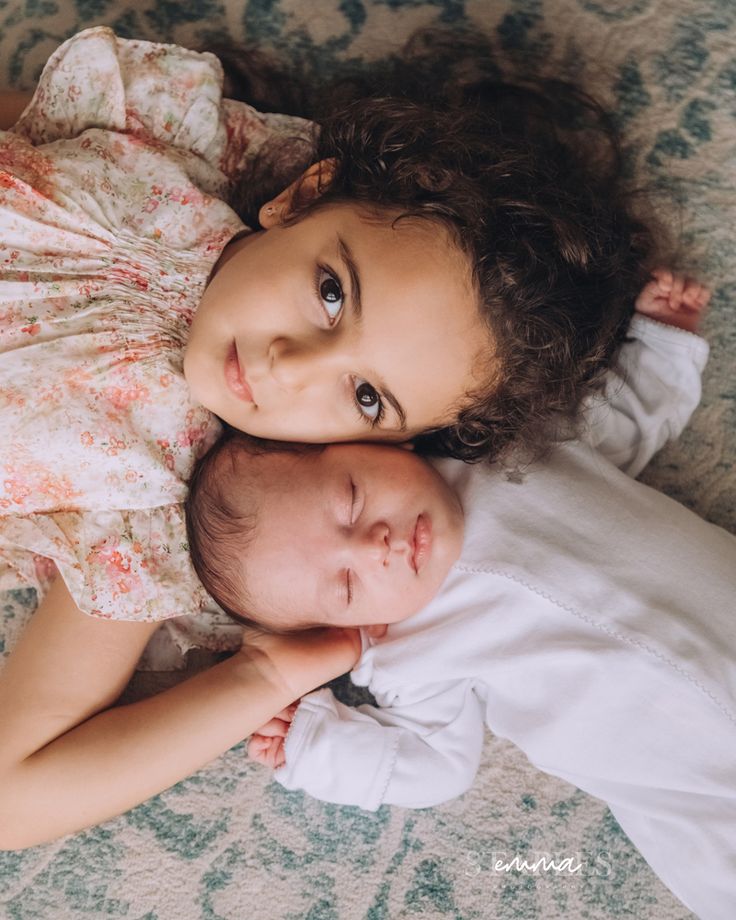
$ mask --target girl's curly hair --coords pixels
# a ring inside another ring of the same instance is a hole
[[[609,118],[598,102],[565,82],[510,84],[497,79],[472,39],[473,53],[458,56],[458,39],[450,36],[455,62],[463,61],[464,76],[437,65],[437,40],[425,57],[408,52],[389,63],[379,79],[362,76],[340,81],[336,92],[342,104],[331,109],[326,91],[320,92],[321,112],[307,105],[306,79],[280,83],[294,92],[280,108],[319,119],[310,160],[334,160],[335,172],[323,194],[310,201],[295,200],[293,219],[332,203],[348,201],[442,224],[470,260],[480,310],[490,332],[488,385],[472,393],[453,426],[423,433],[415,443],[426,452],[471,461],[505,458],[513,447],[537,457],[564,430],[623,342],[636,298],[653,265],[653,223],[634,214],[635,193],[624,191],[619,141]],[[259,206],[274,192],[252,177],[233,199],[242,219],[252,222]],[[254,99],[246,78],[245,96],[268,109],[269,99]]]

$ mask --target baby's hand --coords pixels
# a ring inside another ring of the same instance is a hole
[[[298,705],[298,700],[279,713],[267,723],[252,734],[248,744],[247,755],[249,759],[272,769],[277,769],[285,764],[284,742]]]
[[[652,272],[653,280],[646,285],[637,298],[635,306],[638,312],[665,324],[677,327],[693,333],[697,332],[703,314],[712,295],[708,288],[691,278],[673,272],[667,269],[657,269]]]
[[[240,654],[256,667],[267,682],[286,692],[288,699],[297,699],[319,686],[348,671],[356,664],[361,652],[360,630],[347,628],[325,627],[284,634],[270,634],[254,628],[245,628]]]

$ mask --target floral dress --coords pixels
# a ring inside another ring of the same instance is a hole
[[[13,130],[0,136],[0,588],[38,583],[40,570],[52,560],[81,610],[96,617],[149,621],[195,613],[213,605],[196,578],[188,556],[182,503],[193,462],[220,433],[219,421],[190,397],[182,372],[182,356],[192,318],[211,272],[225,245],[245,227],[224,201],[232,183],[274,132],[305,130],[303,121],[259,114],[247,106],[221,99],[222,72],[217,58],[173,46],[118,39],[109,28],[93,28],[70,39],[50,58],[31,103]]]

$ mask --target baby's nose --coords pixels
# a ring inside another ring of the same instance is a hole
[[[391,548],[390,538],[391,534],[389,526],[384,522],[376,522],[365,531],[361,542],[363,551],[370,560],[377,562],[383,565],[387,564]]]

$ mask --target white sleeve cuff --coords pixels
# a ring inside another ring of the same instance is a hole
[[[382,804],[395,762],[399,739],[399,730],[377,725],[373,719],[355,709],[339,703],[328,689],[321,689],[304,697],[297,709],[285,741],[285,765],[274,772],[274,778],[287,789],[302,789],[314,797],[338,804],[355,805],[373,812]]]

